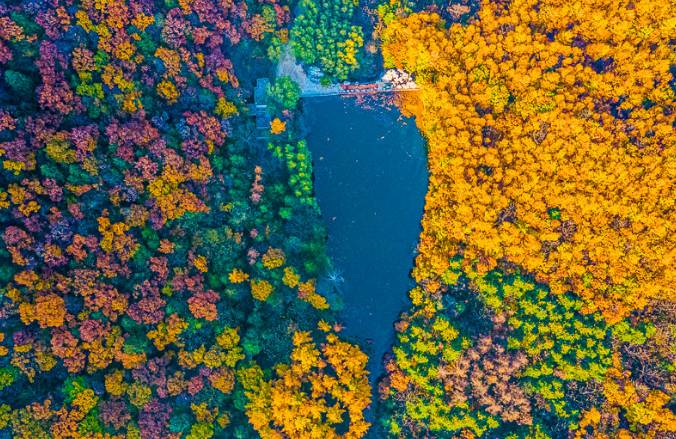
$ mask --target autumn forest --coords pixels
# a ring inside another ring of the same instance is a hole
[[[0,0],[0,439],[676,439],[676,0],[25,0]],[[429,184],[412,262],[406,304],[397,319],[378,328],[393,340],[384,356],[374,355],[368,335],[348,335],[343,321],[342,278],[328,254],[331,242],[314,187],[315,157],[307,140],[305,100],[358,84],[372,84],[352,97],[371,112],[395,103],[402,115],[413,118],[426,143]],[[371,374],[375,362],[383,374]]]

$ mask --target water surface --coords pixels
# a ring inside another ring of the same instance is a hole
[[[412,119],[404,118],[395,107],[364,109],[356,105],[354,97],[303,98],[308,147],[312,153],[315,179],[314,188],[328,233],[328,252],[335,268],[342,272],[344,309],[340,314],[347,333],[370,341],[371,357],[369,368],[372,381],[380,374],[382,357],[393,341],[393,324],[407,305],[407,292],[413,284],[409,275],[414,263],[414,251],[418,241],[428,179],[424,142]]]

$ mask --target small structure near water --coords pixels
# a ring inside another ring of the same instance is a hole
[[[410,91],[419,90],[418,86],[413,80],[412,76],[408,73],[402,70],[394,69],[389,70],[383,74],[379,80],[369,83],[348,83],[332,84],[325,87],[320,85],[316,78],[321,78],[321,71],[315,67],[311,67],[305,80],[305,84],[301,84],[302,96],[304,97],[340,95],[384,92],[399,91]]]
[[[344,93],[371,93],[379,91],[379,83],[368,83],[366,84],[340,84],[341,90]]]
[[[284,48],[277,67],[276,77],[287,76],[299,84],[303,97],[311,97],[341,95],[398,91],[412,91],[420,89],[409,73],[399,69],[391,69],[385,72],[379,80],[369,83],[355,84],[345,83],[322,86],[321,81],[325,74],[318,66],[306,66],[301,63],[297,63],[291,47],[288,43]]]

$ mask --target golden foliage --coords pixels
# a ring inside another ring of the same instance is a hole
[[[241,283],[245,281],[249,278],[249,275],[238,269],[234,269],[228,276],[229,281],[234,284]]]
[[[296,287],[299,283],[300,276],[298,275],[292,267],[286,267],[284,270],[284,276],[282,279],[283,283],[289,287],[292,288]]]
[[[437,14],[419,13],[393,20],[383,32],[383,56],[388,63],[416,74],[424,110],[413,109],[428,141],[430,185],[415,277],[418,281],[442,275],[464,242],[464,269],[484,273],[503,261],[514,263],[548,281],[554,294],[571,290],[585,301],[585,314],[600,310],[609,323],[615,323],[653,298],[675,298],[676,223],[673,214],[676,184],[676,140],[670,67],[675,49],[669,46],[676,21],[676,6],[673,2],[596,0],[572,4],[563,0],[513,0],[505,9],[497,2],[484,1],[476,19],[466,27],[457,23],[444,32]]]
[[[282,266],[286,261],[284,252],[280,249],[269,248],[267,252],[263,255],[262,260],[264,266],[270,270]]]
[[[215,112],[220,116],[225,119],[226,119],[233,115],[239,115],[238,111],[236,107],[232,102],[228,102],[226,99],[221,97],[218,102]]]
[[[271,133],[274,134],[279,134],[285,131],[286,127],[286,122],[281,122],[280,118],[276,118],[270,123],[271,129]]]
[[[294,350],[291,355],[292,365],[281,364],[276,367],[276,375],[268,381],[264,381],[262,370],[256,366],[238,371],[239,382],[244,386],[249,402],[246,407],[249,420],[263,439],[287,437],[299,438],[356,439],[363,437],[370,425],[363,418],[363,412],[370,402],[371,390],[365,367],[369,358],[357,347],[339,340],[335,334],[326,334],[326,342],[318,346],[308,332],[296,332],[293,337]],[[336,426],[349,419],[348,430],[342,434],[337,433]]]
[[[260,301],[265,301],[273,291],[273,287],[269,282],[264,280],[260,280],[256,281],[255,280],[251,282],[251,290],[252,296],[256,299]]]
[[[311,304],[314,308],[319,309],[328,309],[329,305],[324,297],[316,293],[316,279],[311,279],[306,282],[298,284],[298,289],[297,296],[303,300]]]
[[[194,266],[201,272],[206,272],[208,271],[206,258],[204,256],[200,255],[193,260],[193,262]]]
[[[5,346],[0,346],[0,356],[2,356],[7,355],[9,351],[8,350]],[[2,343],[3,342],[5,338],[5,334],[4,333],[0,333],[0,343]]]
[[[177,102],[179,94],[174,84],[164,79],[157,87],[157,94],[167,100],[170,104]]]
[[[147,337],[154,342],[155,346],[161,351],[169,344],[174,343],[179,347],[183,345],[178,341],[178,337],[184,330],[188,328],[188,324],[176,314],[172,314],[167,318],[165,322],[158,324],[157,329],[156,330],[152,330],[147,333]]]
[[[209,376],[209,380],[212,386],[217,389],[226,394],[230,393],[234,387],[234,373],[229,369],[225,367],[221,367]]]
[[[304,283],[300,283],[298,287],[298,297],[306,301],[310,298],[312,294],[315,294],[316,280],[312,279]]]
[[[124,371],[116,371],[106,375],[105,379],[105,383],[106,391],[111,394],[119,396],[125,394],[128,384],[124,382]]]

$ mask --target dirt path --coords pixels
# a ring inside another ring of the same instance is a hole
[[[301,88],[301,92],[304,92],[306,87],[306,75],[302,67],[296,63],[296,59],[290,46],[290,44],[286,44],[282,53],[281,58],[277,66],[277,77],[284,76],[288,76],[293,80],[299,84]]]

